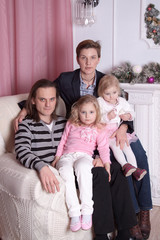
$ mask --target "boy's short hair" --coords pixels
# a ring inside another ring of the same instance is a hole
[[[89,40],[85,40],[79,43],[76,49],[76,53],[78,58],[80,55],[81,50],[84,49],[92,48],[96,49],[99,59],[101,56],[101,46],[99,42],[97,40],[96,42],[92,40],[88,39]]]

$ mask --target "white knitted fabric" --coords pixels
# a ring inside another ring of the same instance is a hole
[[[4,154],[6,152],[4,140],[3,139],[1,133],[0,134],[0,155]]]
[[[92,230],[86,231],[81,230],[74,233],[69,230],[69,219],[65,202],[65,186],[63,181],[59,175],[56,169],[52,169],[54,172],[60,183],[60,192],[53,194],[46,193],[42,188],[39,178],[35,170],[27,169],[17,161],[14,152],[14,131],[12,125],[13,118],[18,114],[19,109],[16,104],[17,102],[26,98],[26,95],[15,95],[17,96],[3,97],[0,98],[0,133],[4,140],[7,152],[0,156],[0,238],[3,240],[92,240],[93,238]],[[59,111],[64,111],[64,105],[59,105]]]

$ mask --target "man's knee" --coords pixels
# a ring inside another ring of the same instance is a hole
[[[107,180],[109,176],[108,173],[104,167],[94,167],[92,168],[93,180],[96,181],[102,181],[102,182]]]

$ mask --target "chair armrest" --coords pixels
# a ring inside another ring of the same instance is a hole
[[[42,189],[40,180],[36,171],[35,170],[27,169],[16,160],[15,154],[7,153],[0,156],[0,198],[1,202],[0,207],[0,238],[5,239],[26,239],[30,240],[41,239],[51,240],[56,239],[66,239],[89,240],[93,239],[92,230],[86,231],[81,230],[75,233],[69,230],[69,220],[65,197],[65,185],[58,173],[56,169],[52,169],[60,183],[60,192],[56,192],[55,194],[48,193]]]
[[[43,191],[42,186],[40,180],[36,171],[35,170],[26,168],[17,161],[16,158],[15,154],[9,153],[7,153],[0,156],[0,185],[1,189],[11,195],[15,198],[17,198],[29,200],[36,200],[36,201],[41,198],[45,195],[50,195],[52,194],[48,193],[44,190]],[[64,191],[65,187],[64,188],[64,183],[62,179],[59,175],[57,170],[53,168],[54,169],[52,169],[57,178],[60,183],[60,191]],[[53,194],[52,195],[56,195],[57,193]]]

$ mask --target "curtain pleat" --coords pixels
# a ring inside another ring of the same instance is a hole
[[[72,23],[71,4],[70,0],[0,0],[0,28],[1,32],[0,45],[0,71],[1,75],[0,82],[0,96],[10,95],[28,92],[35,81],[42,78],[46,78],[53,81],[61,72],[73,70],[73,50],[72,27]]]

